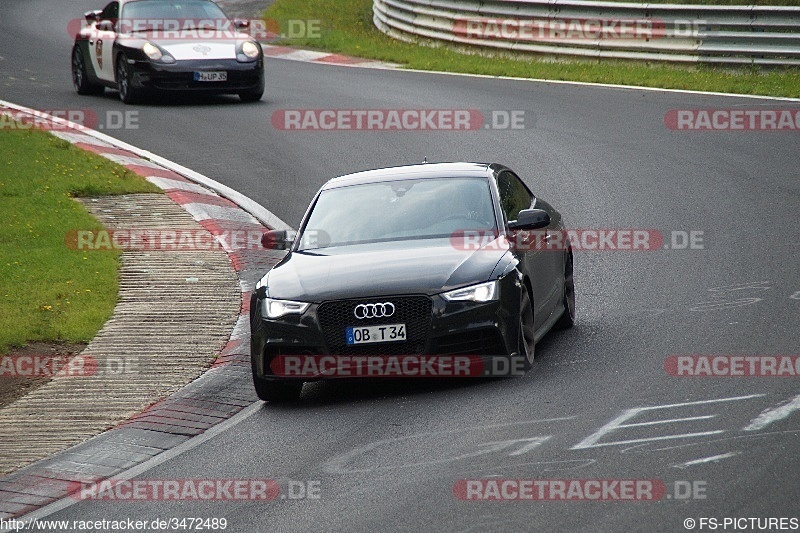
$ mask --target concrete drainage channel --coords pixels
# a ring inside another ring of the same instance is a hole
[[[203,233],[222,244],[221,249],[191,251],[124,251],[120,279],[120,300],[111,318],[80,356],[91,359],[100,369],[111,358],[124,361],[130,371],[73,377],[60,377],[0,410],[0,426],[5,437],[0,443],[0,473],[23,467],[0,479],[0,519],[19,517],[68,496],[75,482],[89,482],[118,475],[217,426],[257,400],[250,381],[248,308],[249,294],[258,278],[284,255],[250,246],[232,248],[225,235],[259,235],[268,228],[289,228],[284,222],[248,198],[200,174],[99,133],[1,100],[0,113],[32,114],[49,123],[54,134],[78,146],[118,162],[162,188],[166,194],[132,195],[83,201],[85,206],[109,229],[168,229]]]

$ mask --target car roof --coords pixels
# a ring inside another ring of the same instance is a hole
[[[369,183],[411,179],[470,177],[488,177],[492,174],[491,165],[486,163],[479,163],[451,162],[449,163],[425,163],[376,169],[358,172],[337,177],[331,179],[323,185],[322,190],[333,188]]]

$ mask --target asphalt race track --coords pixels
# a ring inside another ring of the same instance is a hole
[[[578,324],[573,330],[551,333],[538,345],[534,369],[523,378],[440,382],[399,380],[387,383],[307,385],[298,405],[254,407],[217,435],[139,476],[158,479],[267,478],[319,488],[319,498],[278,499],[274,501],[81,501],[53,515],[52,519],[83,520],[225,517],[230,531],[519,530],[684,531],[684,520],[711,518],[800,518],[800,377],[676,377],[664,370],[669,355],[800,355],[800,216],[800,135],[796,132],[692,132],[668,130],[663,120],[669,109],[798,109],[795,102],[338,67],[268,59],[266,93],[261,103],[241,104],[236,97],[182,98],[126,107],[111,90],[102,97],[79,97],[70,85],[68,21],[102,5],[86,1],[4,0],[0,4],[0,99],[44,110],[91,109],[107,127],[107,117],[133,111],[139,128],[103,129],[105,133],[196,170],[247,195],[295,227],[318,186],[331,177],[356,170],[423,161],[498,161],[518,171],[533,190],[563,212],[570,227],[604,229],[657,228],[670,246],[674,232],[702,232],[702,249],[661,249],[650,251],[575,251]],[[270,120],[277,110],[304,109],[477,109],[484,113],[524,110],[524,129],[457,131],[278,131]],[[570,480],[660,480],[667,491],[658,501],[463,501],[453,493],[460,480],[491,477],[505,479]]]

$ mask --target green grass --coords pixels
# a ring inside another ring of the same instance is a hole
[[[616,61],[543,61],[532,56],[500,57],[488,58],[480,55],[460,53],[443,47],[419,46],[389,38],[374,27],[372,20],[372,0],[278,0],[264,12],[267,18],[278,20],[321,20],[323,29],[320,36],[284,40],[281,44],[321,50],[397,63],[415,69],[556,80],[561,80],[736,93],[791,97],[800,97],[800,71],[793,69],[764,70],[746,69],[735,71],[704,66],[689,67]]]
[[[0,134],[0,211],[3,221],[0,237],[0,354],[31,341],[57,341],[88,342],[110,316],[117,300],[119,252],[86,252],[70,249],[65,243],[65,233],[75,229],[99,229],[103,227],[72,197],[161,191],[142,178],[102,157],[83,151],[47,133],[37,130],[1,129]]]

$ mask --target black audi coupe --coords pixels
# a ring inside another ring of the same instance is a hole
[[[535,343],[554,326],[568,328],[576,320],[572,252],[559,211],[533,194],[513,170],[499,164],[461,163],[426,163],[354,173],[329,180],[317,193],[306,212],[298,231],[268,231],[261,240],[265,247],[289,250],[285,257],[258,282],[250,306],[252,372],[256,392],[263,401],[287,401],[299,398],[304,381],[342,377],[436,375],[436,369],[451,368],[454,356],[468,362],[502,360],[526,371],[532,366]],[[380,363],[392,360],[398,373],[393,373]]]

